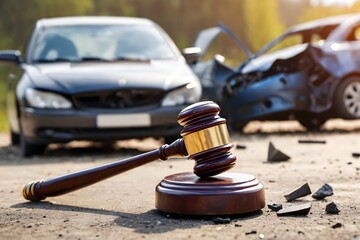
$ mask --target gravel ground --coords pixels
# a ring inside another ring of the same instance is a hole
[[[9,140],[6,134],[0,134],[0,239],[222,239],[360,239],[360,159],[352,156],[354,152],[360,153],[360,121],[350,121],[334,120],[327,123],[324,131],[320,133],[307,133],[295,122],[254,122],[245,128],[246,134],[231,133],[232,143],[245,145],[246,149],[231,149],[238,159],[236,167],[230,171],[254,174],[265,186],[267,204],[278,203],[288,206],[304,203],[311,203],[312,207],[308,216],[279,217],[266,207],[260,211],[246,216],[230,216],[230,223],[218,224],[210,217],[193,218],[161,214],[154,207],[154,188],[165,176],[180,172],[191,171],[194,162],[184,159],[174,159],[166,161],[156,161],[124,173],[91,186],[62,196],[50,198],[40,203],[30,203],[23,199],[21,192],[23,185],[32,180],[48,178],[100,165],[142,153],[161,146],[161,142],[150,138],[143,141],[122,141],[112,145],[79,142],[63,145],[51,145],[44,155],[26,159],[20,158],[18,148],[9,146]],[[289,203],[282,197],[307,182],[313,193],[326,182],[333,187],[334,195],[321,200],[315,200],[310,195]],[[292,158],[288,161],[280,163],[266,163],[269,142]],[[324,209],[329,202],[335,202],[340,210],[340,214],[327,214]],[[326,140],[326,144],[299,144],[298,139]]]

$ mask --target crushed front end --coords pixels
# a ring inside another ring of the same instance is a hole
[[[322,53],[320,49],[307,44],[303,51],[286,59],[275,59],[270,65],[267,58],[267,63],[259,64],[257,68],[245,73],[243,68],[241,68],[227,79],[224,97],[221,104],[232,124],[246,123],[251,120],[255,120],[288,119],[290,115],[300,114],[304,112],[317,113],[322,113],[330,110],[336,80],[331,74],[322,67],[318,60]]]

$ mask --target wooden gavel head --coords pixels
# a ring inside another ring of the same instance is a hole
[[[228,151],[233,147],[229,140],[230,139],[226,124],[226,120],[218,115],[220,111],[220,107],[215,103],[211,101],[206,101],[193,104],[187,107],[180,112],[178,116],[178,123],[184,127],[181,133],[188,154],[188,158],[196,161],[194,168],[194,174],[202,178],[217,175],[230,169],[235,166],[236,157]]]

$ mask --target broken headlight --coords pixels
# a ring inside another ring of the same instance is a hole
[[[201,87],[198,82],[192,81],[194,82],[189,83],[185,86],[181,88],[175,90],[167,94],[164,98],[161,105],[164,106],[172,106],[190,104],[199,101],[201,96]]]

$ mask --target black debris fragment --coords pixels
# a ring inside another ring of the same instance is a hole
[[[312,195],[312,197],[318,200],[322,199],[326,197],[334,195],[333,194],[333,190],[331,186],[326,183]]]
[[[236,147],[236,149],[246,149],[246,146],[244,145],[237,144]]]
[[[333,229],[342,227],[342,224],[341,223],[337,223],[333,225],[332,226]]]
[[[213,217],[213,222],[216,224],[226,224],[231,223],[231,219],[230,218],[226,218],[216,217],[214,219]]]
[[[298,140],[298,143],[309,144],[326,144],[326,140],[314,140],[304,139],[302,140]]]
[[[270,141],[268,151],[268,156],[267,161],[270,162],[281,162],[286,161],[290,159],[290,157],[274,147],[274,146]]]
[[[282,204],[278,204],[274,203],[273,204],[269,204],[267,205],[269,209],[270,209],[276,212],[282,209]]]
[[[352,153],[352,156],[357,158],[360,157],[360,153]]]
[[[337,208],[337,205],[333,202],[330,203],[326,205],[326,209],[325,209],[327,213],[333,214],[337,214],[341,211]]]
[[[257,231],[253,230],[249,232],[244,233],[246,234],[245,235],[257,234]]]
[[[277,215],[280,216],[286,216],[307,215],[310,211],[311,207],[311,203],[306,203],[304,204],[303,204],[292,206],[285,208],[282,209],[277,212]]]
[[[298,198],[306,196],[312,193],[311,192],[309,185],[306,183],[299,188],[295,190],[289,194],[284,196],[288,202],[291,201],[292,201]]]

